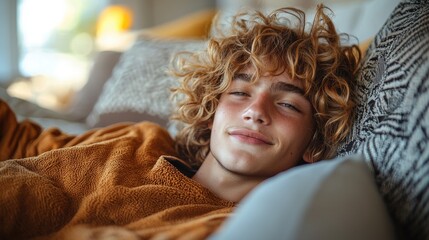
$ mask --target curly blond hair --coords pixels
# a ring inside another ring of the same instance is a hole
[[[171,72],[182,80],[180,87],[173,89],[173,98],[178,100],[178,107],[172,118],[183,123],[183,127],[176,137],[177,150],[181,156],[197,167],[202,163],[209,151],[210,134],[209,123],[213,121],[220,96],[229,86],[235,73],[251,65],[257,70],[253,79],[257,79],[261,74],[266,73],[274,74],[285,71],[293,78],[303,82],[305,94],[313,107],[316,130],[309,147],[312,162],[327,158],[332,157],[340,141],[344,139],[350,130],[353,117],[353,110],[355,106],[354,87],[361,54],[360,50],[356,45],[348,46],[342,46],[342,37],[350,37],[346,34],[337,34],[334,25],[327,13],[330,9],[322,5],[318,5],[315,17],[310,29],[306,29],[305,13],[300,10],[293,8],[282,8],[265,15],[258,11],[249,14],[241,13],[234,16],[229,34],[209,38],[206,51],[191,53],[183,53],[178,56]]]

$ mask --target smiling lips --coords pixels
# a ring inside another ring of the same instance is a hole
[[[273,143],[264,135],[256,131],[244,129],[241,129],[237,130],[233,130],[229,132],[229,136],[230,135],[239,140],[246,143],[253,144],[262,144],[273,145]]]

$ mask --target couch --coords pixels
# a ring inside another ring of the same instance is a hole
[[[358,80],[358,94],[359,100],[355,122],[351,133],[338,149],[338,157],[334,160],[297,168],[263,184],[239,207],[237,217],[233,217],[213,238],[222,239],[246,238],[258,239],[258,232],[272,239],[284,238],[291,239],[333,239],[346,237],[350,239],[388,239],[392,238],[407,239],[429,239],[429,146],[429,8],[429,1],[406,0],[388,4],[386,17],[372,35],[360,34],[358,30],[354,31],[365,54]],[[181,19],[180,27],[193,25],[201,30],[187,34],[172,34],[167,30],[178,26],[173,24],[138,32],[130,48],[122,52],[114,51],[103,51],[97,55],[86,85],[76,94],[68,110],[61,113],[41,108],[36,105],[11,97],[3,89],[0,94],[22,118],[30,117],[45,127],[58,127],[67,132],[79,134],[90,128],[101,127],[117,122],[150,120],[165,126],[174,136],[176,129],[168,119],[172,107],[169,101],[169,88],[176,85],[177,81],[165,73],[172,55],[178,51],[203,49],[205,45],[204,36],[210,33],[210,20],[215,12],[211,11]],[[355,8],[347,10],[342,4],[331,8],[355,18],[359,12]],[[334,199],[344,199],[348,204],[338,208],[343,215],[334,214],[330,209],[335,209]],[[287,203],[302,202],[281,212],[275,207],[282,199]],[[313,175],[314,179],[304,184],[295,180],[306,174]],[[279,186],[291,186],[281,191],[284,195],[269,197],[271,192],[279,192]],[[371,235],[359,235],[363,229],[372,229]],[[280,224],[263,224],[268,217]],[[286,228],[298,223],[306,228]],[[255,206],[263,206],[264,211],[254,212]],[[281,233],[269,227],[277,226],[277,230],[293,229]],[[302,198],[286,199],[291,195],[298,195]],[[365,212],[370,213],[357,217],[353,214]],[[373,7],[374,2],[368,1],[366,6]],[[300,195],[298,189],[309,189]],[[362,24],[372,25],[367,18]],[[356,221],[344,221],[348,218],[356,218]],[[344,174],[355,169],[355,174]],[[347,26],[343,25],[343,29],[347,32]],[[320,202],[318,196],[324,196]],[[349,229],[342,232],[338,229]],[[355,225],[355,230],[349,227]]]

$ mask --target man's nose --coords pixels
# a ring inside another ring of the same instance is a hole
[[[246,121],[252,121],[259,124],[267,125],[271,123],[271,119],[270,112],[272,107],[270,104],[270,97],[266,94],[262,94],[251,100],[248,106],[243,113],[243,119]]]

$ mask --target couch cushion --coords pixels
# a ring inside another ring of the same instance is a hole
[[[413,239],[429,239],[429,105],[429,5],[427,1],[410,1],[402,1],[395,9],[375,38],[366,55],[358,81],[358,93],[359,103],[357,107],[357,117],[350,136],[339,149],[339,155],[355,153],[361,153],[373,165],[377,182],[380,190],[395,221],[406,236]]]
[[[221,230],[210,239],[244,239],[248,240],[259,239],[302,239],[333,240],[339,239],[356,240],[370,239],[377,240],[389,240],[394,239],[393,225],[376,185],[372,174],[367,164],[360,156],[348,157],[327,161],[322,161],[317,163],[295,167],[264,182],[248,195],[240,204],[234,215],[228,220]]]
[[[94,63],[89,73],[88,78],[86,83],[75,95],[72,100],[69,108],[67,114],[72,118],[76,120],[84,120],[92,110],[102,90],[104,85],[111,75],[113,70],[119,59],[122,53],[114,51],[101,51],[95,56]]]

